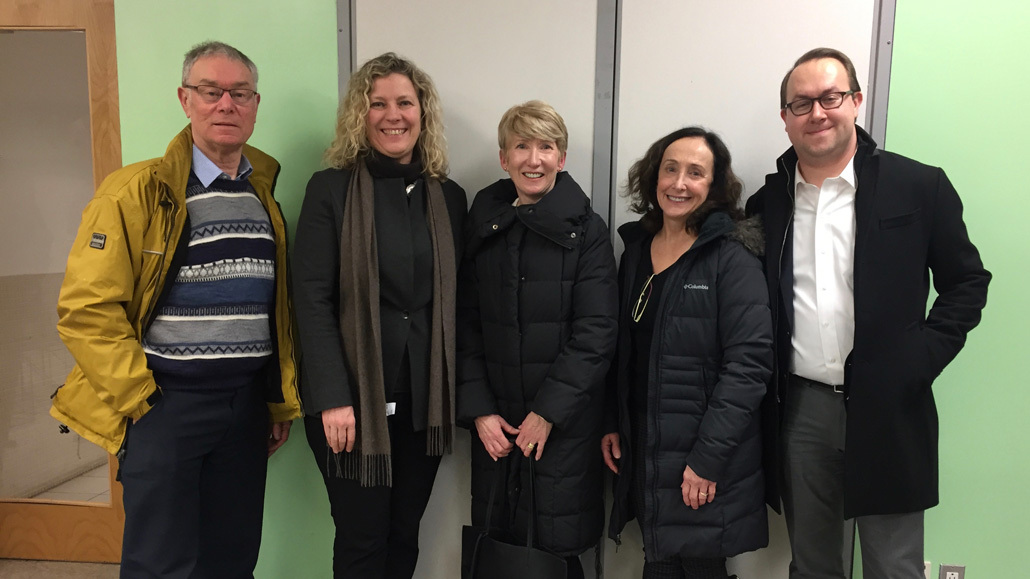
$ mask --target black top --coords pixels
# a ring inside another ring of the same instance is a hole
[[[657,319],[657,314],[669,268],[655,275],[651,256],[651,238],[641,245],[641,254],[630,296],[640,296],[643,292],[646,303],[638,321],[633,322],[630,316],[630,332],[632,348],[632,366],[633,370],[631,387],[631,416],[636,417],[646,415],[649,378],[649,364],[653,334]],[[650,278],[649,296],[645,289]],[[639,303],[635,299],[633,303],[634,307]]]
[[[389,359],[388,335],[383,334],[385,400],[392,402],[405,399],[409,393],[420,411],[424,407],[429,370],[428,349],[431,317],[433,266],[432,245],[426,218],[426,193],[417,154],[414,162],[406,165],[393,159],[372,153],[366,159],[366,165],[379,186],[375,188],[374,212],[380,288],[380,316],[401,316],[400,323],[409,322],[407,340],[399,352],[400,359]],[[395,181],[403,179],[403,186]]]

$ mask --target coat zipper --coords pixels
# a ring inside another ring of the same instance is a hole
[[[646,524],[642,519],[641,524],[642,533],[650,534],[650,544],[657,549],[656,525],[652,523],[658,517],[654,511],[658,486],[657,475],[657,455],[660,444],[660,436],[658,406],[658,388],[651,388],[652,381],[657,385],[659,351],[661,347],[660,337],[663,333],[667,317],[663,315],[670,295],[666,290],[676,287],[683,278],[672,275],[667,281],[659,303],[658,316],[658,323],[653,331],[652,344],[649,363],[648,398],[648,415],[653,416],[652,425],[654,436],[654,452],[649,453],[650,457],[640,457],[646,466],[650,462],[653,474],[649,482],[645,465],[645,484],[650,492],[644,496],[646,513],[652,524]],[[696,241],[670,268],[677,267],[688,255],[699,247],[707,244],[707,241],[699,245]],[[645,440],[645,455],[647,450]]]
[[[174,250],[171,244],[173,224],[172,220],[175,210],[175,203],[166,197],[159,202],[159,206],[166,208],[165,223],[164,227],[165,231],[165,248],[160,258],[158,265],[153,297],[146,306],[146,312],[142,317],[141,334],[140,338],[142,339],[152,321],[154,310],[163,287],[162,277],[167,278],[167,272],[164,273],[165,263],[169,258],[169,252]]]
[[[785,227],[783,237],[779,251],[776,273],[777,293],[783,299],[780,287],[782,280],[784,252],[795,216],[796,210],[796,205],[795,196],[791,194],[791,188],[792,180],[786,166],[785,161],[781,158],[779,161],[787,180],[787,188],[786,193],[790,202],[791,209],[789,218]],[[776,387],[776,395],[777,405],[783,402],[780,387]],[[789,323],[782,320],[779,323]]]

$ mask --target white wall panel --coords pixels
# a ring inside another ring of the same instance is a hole
[[[416,3],[400,0],[356,0],[356,66],[383,52],[393,51],[409,58],[432,77],[441,95],[445,116],[452,178],[465,188],[471,198],[478,190],[506,175],[499,167],[496,132],[499,119],[510,106],[533,99],[541,99],[552,105],[565,119],[570,135],[566,168],[589,194],[590,190],[593,124],[596,0],[569,0],[558,2],[543,0],[493,0],[486,2],[443,0]]]

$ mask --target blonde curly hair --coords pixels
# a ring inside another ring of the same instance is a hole
[[[440,179],[446,178],[448,167],[442,112],[439,96],[430,77],[410,61],[391,52],[387,52],[366,62],[350,77],[345,95],[339,106],[334,140],[323,155],[326,164],[335,168],[352,168],[358,159],[372,150],[366,134],[366,119],[370,106],[369,95],[376,79],[396,73],[406,76],[415,88],[421,112],[421,126],[417,144],[425,175]]]

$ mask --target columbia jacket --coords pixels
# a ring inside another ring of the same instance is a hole
[[[164,157],[133,164],[118,170],[106,178],[83,213],[82,221],[71,251],[58,302],[58,333],[77,363],[64,384],[54,395],[50,414],[87,439],[114,454],[121,448],[129,421],[148,413],[158,389],[140,344],[166,282],[175,251],[186,223],[185,191],[192,164],[192,134],[189,125],[169,144]],[[275,328],[277,335],[276,352],[269,366],[266,396],[272,422],[288,421],[301,416],[287,288],[287,250],[285,221],[272,193],[280,165],[271,157],[248,145],[243,151],[255,170],[248,179],[269,215],[275,232],[276,254]]]
[[[644,536],[645,554],[648,561],[660,561],[674,556],[711,558],[731,556],[768,545],[767,511],[764,503],[760,407],[773,366],[772,325],[760,261],[751,252],[761,251],[759,226],[749,221],[736,224],[728,215],[716,212],[706,218],[696,242],[671,268],[658,304],[658,315],[650,352],[648,384],[633,384],[647,389],[647,423],[637,430],[645,439],[643,456],[633,456],[629,411],[630,389],[633,376],[629,319],[636,297],[630,289],[648,235],[637,221],[618,229],[626,245],[620,270],[621,308],[618,354],[611,376],[609,413],[615,410],[621,443],[620,475],[616,477],[609,535],[618,542],[622,527],[635,516]],[[700,477],[717,483],[716,499],[694,511],[683,502],[681,486],[684,469],[689,465]],[[629,493],[635,461],[645,461],[644,512],[633,513]]]

